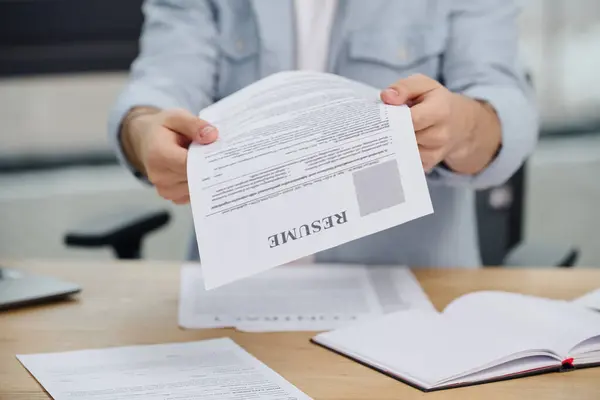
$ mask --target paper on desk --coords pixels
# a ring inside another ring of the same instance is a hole
[[[88,350],[60,353],[16,356],[55,400],[124,400],[133,398],[147,400],[311,400],[305,394],[229,339],[225,338],[197,342],[126,347],[96,350]]]
[[[573,304],[574,303],[581,306],[600,311],[600,289],[588,293],[583,296],[573,300]]]
[[[275,74],[243,89],[202,111],[200,117],[219,127],[220,138],[210,146],[191,145],[188,158],[188,178],[193,216],[206,288],[211,289],[344,243],[406,222],[433,212],[430,198],[415,138],[409,108],[383,105],[378,99],[379,90],[330,74],[295,71]]]
[[[205,290],[202,283],[202,272],[198,264],[187,264],[182,267],[179,315],[179,324],[183,327],[193,329],[217,327],[235,327],[239,330],[250,331],[317,331],[334,329],[358,320],[408,308],[434,309],[432,304],[409,269],[400,267],[369,267],[354,265],[327,265],[323,264],[283,266],[249,278],[209,291]]]

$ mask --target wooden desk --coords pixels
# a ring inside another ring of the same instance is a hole
[[[77,300],[0,313],[0,400],[33,400],[50,398],[15,358],[15,354],[64,351],[127,345],[189,341],[228,336],[315,399],[343,400],[430,399],[465,399],[478,398],[507,400],[512,399],[600,399],[600,368],[587,369],[561,374],[557,373],[426,394],[319,347],[309,343],[310,333],[287,333],[253,334],[224,330],[184,331],[177,327],[179,269],[177,265],[153,263],[63,263],[21,262],[8,265],[39,273],[49,274],[79,283],[85,288]],[[417,270],[415,274],[439,310],[456,297],[474,290],[496,289],[564,299],[574,298],[600,286],[600,270],[518,270],[487,269],[483,270]]]

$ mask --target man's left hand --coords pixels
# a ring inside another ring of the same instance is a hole
[[[450,91],[437,81],[426,76],[418,74],[399,80],[381,93],[382,101],[390,105],[408,105],[411,109],[412,119],[424,170],[429,171],[443,161],[452,169],[462,173],[477,173],[487,165],[500,145],[501,138],[499,121],[492,108],[486,104]],[[484,143],[477,135],[482,117],[489,122],[491,113],[496,126],[487,126],[492,132],[484,138]],[[481,154],[481,150],[486,150],[486,154]]]

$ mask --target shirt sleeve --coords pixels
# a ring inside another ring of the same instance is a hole
[[[517,19],[519,11],[513,0],[457,0],[448,3],[450,8],[450,35],[444,57],[442,74],[444,83],[449,90],[488,103],[495,109],[501,125],[502,145],[496,156],[484,170],[475,175],[467,175],[459,174],[441,166],[435,168],[429,175],[429,181],[456,186],[469,186],[479,190],[499,185],[506,181],[517,171],[534,149],[538,138],[538,117],[532,89],[524,70],[519,63],[519,52]]]
[[[124,156],[119,137],[122,120],[134,106],[149,106],[161,109],[184,108],[196,114],[213,101],[216,76],[217,51],[215,18],[209,2],[201,0],[146,0],[143,5],[144,23],[140,40],[140,53],[132,65],[129,82],[119,96],[109,115],[108,128],[109,141],[116,152],[119,161],[140,178],[140,175]]]

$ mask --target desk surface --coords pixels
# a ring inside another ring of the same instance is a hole
[[[20,262],[7,265],[33,272],[46,274],[80,283],[84,289],[77,299],[52,305],[43,305],[0,313],[0,400],[33,400],[50,398],[16,359],[15,354],[65,351],[92,348],[189,341],[228,336],[316,400],[376,400],[425,398],[464,399],[479,398],[508,400],[525,398],[538,399],[600,399],[600,368],[580,370],[564,374],[556,373],[426,394],[319,347],[309,343],[310,333],[275,333],[263,334],[241,333],[229,329],[194,331],[179,329],[177,325],[179,270],[178,265],[155,263],[64,263]],[[480,270],[416,270],[415,274],[437,308],[441,309],[457,296],[476,290],[503,290],[562,299],[572,299],[600,286],[600,270],[518,270],[484,269]]]

